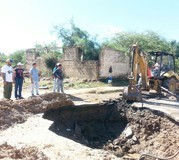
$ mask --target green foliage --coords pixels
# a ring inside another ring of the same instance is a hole
[[[65,86],[66,89],[69,88],[67,89],[71,88],[75,89],[84,88],[99,87],[102,87],[106,85],[105,83],[98,81],[93,82],[77,81],[78,80],[75,81],[70,83],[66,83]]]
[[[8,56],[3,53],[0,52],[0,66],[2,67],[5,63],[5,62],[8,57]]]
[[[39,56],[41,56],[45,54],[52,53],[56,54],[57,57],[60,58],[62,54],[62,53],[61,49],[63,48],[59,48],[55,42],[53,42],[49,44],[40,44],[36,43],[35,46],[36,50],[39,54]]]
[[[53,42],[49,44],[36,44],[35,47],[38,54],[44,58],[45,63],[47,67],[50,71],[51,72],[58,61],[61,57],[62,56],[62,52],[61,49],[63,48],[59,48],[55,42]]]
[[[99,58],[100,45],[97,43],[96,39],[91,37],[87,31],[81,30],[78,26],[77,28],[72,20],[70,23],[71,27],[70,29],[66,28],[65,28],[62,26],[56,26],[54,27],[54,31],[57,35],[58,38],[62,40],[63,44],[63,47],[75,46],[80,47],[81,51],[83,54],[85,60],[98,60]]]
[[[21,63],[25,64],[25,51],[23,50],[18,50],[20,51],[15,51],[13,54],[9,55],[9,59],[10,57],[13,61],[13,66],[16,66],[18,62],[22,62]]]
[[[131,33],[123,32],[116,34],[116,36],[109,41],[104,43],[103,45],[109,47],[113,48],[122,52],[126,54],[126,55],[129,54],[130,49],[133,44],[138,44],[142,50],[147,52],[154,51],[166,51],[172,53],[174,53],[175,52],[174,45],[167,41],[159,35],[157,33],[150,31],[145,32],[147,33]]]
[[[53,70],[53,69],[58,61],[58,57],[57,57],[56,53],[47,53],[43,55],[44,60],[46,65],[48,69]]]
[[[179,58],[177,59],[175,59],[175,65],[176,73],[178,73],[179,75]]]
[[[179,42],[178,42],[175,40],[171,42],[171,46],[172,46],[175,53],[176,53],[176,57],[179,58]]]
[[[179,42],[175,41],[177,40],[169,41],[168,41],[156,33],[151,31],[149,31],[145,33],[130,33],[124,32],[116,34],[114,38],[113,38],[109,41],[106,42],[102,45],[105,46],[110,47],[126,54],[127,55],[131,54],[130,53],[130,49],[133,44],[138,44],[142,50],[147,52],[154,51],[163,51],[171,53],[175,55],[176,55],[175,64],[176,72],[179,73]],[[150,66],[150,62],[149,60],[149,64]]]

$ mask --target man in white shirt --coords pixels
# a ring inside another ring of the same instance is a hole
[[[13,69],[11,65],[12,64],[12,60],[11,59],[7,59],[6,61],[6,65],[3,66],[1,70],[1,72],[3,80],[4,86],[4,90],[3,94],[4,98],[10,99],[11,98],[12,88],[12,84],[14,80],[13,79]]]

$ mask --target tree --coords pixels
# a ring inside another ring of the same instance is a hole
[[[134,44],[138,44],[142,50],[147,52],[152,51],[161,51],[174,52],[174,49],[172,48],[172,44],[162,37],[156,33],[152,31],[148,31],[145,33],[137,33],[131,32],[133,33],[123,32],[119,33],[115,35],[115,37],[111,39],[111,40],[104,43],[103,45],[106,46],[116,49],[126,54],[129,54],[129,51],[132,45]]]
[[[57,43],[56,42],[52,42],[48,44],[42,44],[36,43],[35,46],[36,50],[39,54],[39,56],[41,56],[45,54],[52,53],[54,53],[55,54],[57,58],[61,57],[62,54],[61,49],[63,48],[58,47]]]
[[[47,53],[49,54],[44,54],[43,57],[46,65],[48,69],[53,70],[53,69],[58,61],[57,57],[55,53]]]
[[[25,51],[23,50],[17,50],[19,51],[15,51],[14,53],[9,55],[9,59],[10,57],[13,61],[13,66],[16,66],[18,62],[20,62],[24,64],[25,64]]]
[[[176,49],[175,51],[176,53],[176,57],[179,58],[179,42],[176,42],[176,47],[175,45]]]
[[[87,31],[81,30],[79,27],[75,26],[74,22],[72,20],[70,23],[71,28],[69,29],[62,26],[56,26],[54,27],[54,31],[59,39],[61,39],[63,44],[63,47],[67,47],[76,46],[81,48],[81,52],[83,53],[84,59],[89,60],[98,60],[99,58],[100,45],[97,43],[96,38],[92,38]]]
[[[52,70],[58,61],[61,57],[62,55],[62,48],[58,47],[56,43],[54,42],[53,42],[49,44],[36,44],[35,47],[38,54],[43,57],[46,65],[48,69]]]
[[[152,51],[165,51],[173,54],[176,55],[176,60],[175,58],[176,66],[175,64],[176,70],[178,73],[179,71],[179,42],[175,41],[177,40],[168,41],[164,38],[162,37],[158,34],[152,31],[148,31],[145,33],[137,33],[131,32],[133,33],[123,32],[119,33],[115,35],[112,39],[108,41],[103,43],[103,46],[105,46],[113,48],[119,51],[125,53],[123,54],[127,55],[131,53],[129,52],[132,45],[137,43],[143,51],[149,52]]]
[[[0,52],[0,66],[3,66],[5,62],[8,57],[8,56],[3,53]]]

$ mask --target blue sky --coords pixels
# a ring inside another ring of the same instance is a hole
[[[7,53],[5,54],[11,53],[16,50],[34,47],[34,43],[49,43],[55,41],[60,45],[60,43],[55,34],[52,34],[53,26],[56,25],[62,25],[66,26],[72,18],[77,26],[86,31],[92,36],[97,35],[100,40],[102,40],[117,32],[126,31],[145,32],[143,31],[150,30],[155,31],[168,40],[175,40],[179,41],[179,1],[177,0],[0,0],[0,52]]]

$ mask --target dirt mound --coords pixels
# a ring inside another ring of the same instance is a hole
[[[27,119],[30,114],[31,113],[29,113],[21,106],[17,104],[12,101],[3,100],[1,101],[0,102],[0,130],[3,130],[16,123],[22,123]]]
[[[36,147],[32,147],[28,146],[29,147],[23,147],[20,149],[18,149],[7,144],[7,143],[3,143],[5,144],[0,145],[0,159],[14,159],[19,160],[17,159],[25,160],[29,159],[30,160],[49,160],[49,159],[43,152],[39,151]]]
[[[54,109],[63,106],[72,106],[75,104],[72,101],[67,98],[65,94],[58,93],[54,92],[50,93],[48,93],[35,97],[31,97],[27,99],[24,99],[20,101],[17,101],[15,102],[24,108],[29,112],[34,113],[42,113],[50,109]]]
[[[117,137],[112,141],[107,143],[104,148],[107,150],[111,150],[117,155],[123,153],[121,154],[126,154],[130,153],[131,154],[138,153],[142,154],[144,153],[148,154],[152,156],[161,157],[168,157],[173,155],[178,151],[179,147],[179,123],[173,120],[168,117],[163,113],[157,111],[153,111],[145,108],[141,109],[134,108],[128,107],[130,108],[126,108],[126,116],[128,123],[121,135]],[[177,160],[179,157],[175,157],[174,159]],[[118,107],[121,108],[120,104]]]
[[[50,109],[59,108],[57,107],[64,106],[72,106],[74,105],[72,101],[67,98],[65,94],[55,93],[56,92],[52,93],[49,93],[45,94],[35,97],[30,97],[27,99],[17,100],[19,101],[6,100],[4,99],[0,101],[0,130],[3,130],[14,124],[19,123],[23,123],[29,116],[33,114],[42,113]]]
[[[145,108],[137,109],[139,108],[132,107],[128,104],[122,101],[112,101],[105,104],[91,105],[84,105],[72,107],[63,107],[56,110],[48,110],[43,117],[54,121],[54,123],[51,127],[52,131],[59,135],[64,136],[86,145],[95,148],[103,148],[106,150],[110,151],[119,157],[129,154],[138,154],[138,158],[141,153],[145,153],[161,157],[166,157],[171,156],[178,151],[179,143],[179,123],[173,120],[168,117],[163,113]],[[177,160],[179,157],[175,157],[173,160]]]

